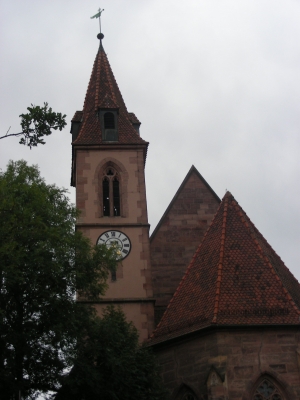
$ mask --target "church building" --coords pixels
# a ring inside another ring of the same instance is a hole
[[[116,273],[110,276],[108,289],[104,297],[93,303],[98,312],[109,304],[120,305],[126,316],[138,329],[141,341],[152,347],[160,363],[164,382],[174,400],[300,400],[300,285],[265,239],[256,228],[230,192],[221,200],[193,165],[150,237],[147,210],[145,179],[145,164],[149,143],[140,136],[140,122],[133,112],[128,112],[102,44],[103,34],[99,34],[100,45],[94,63],[82,111],[76,111],[72,121],[72,167],[71,184],[76,187],[76,206],[81,212],[76,228],[82,232],[94,243],[118,247],[118,265]]]

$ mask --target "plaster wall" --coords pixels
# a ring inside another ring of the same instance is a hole
[[[149,238],[149,228],[147,214],[145,181],[144,176],[144,149],[136,146],[134,148],[104,149],[96,148],[76,150],[76,204],[81,213],[78,219],[76,227],[79,230],[95,244],[102,233],[109,230],[118,230],[126,234],[131,242],[131,250],[127,257],[118,263],[116,274],[116,280],[109,279],[108,288],[101,304],[94,304],[99,313],[105,305],[113,303],[120,306],[124,311],[128,321],[133,321],[139,332],[141,340],[147,339],[154,326],[153,300],[149,301],[153,295],[151,277]],[[103,172],[108,165],[117,170],[120,182],[121,215],[114,217],[103,216],[102,197],[102,182]]]
[[[81,212],[77,223],[93,224],[92,223],[110,224],[135,223],[147,223],[147,215],[144,172],[144,162],[143,149],[114,149],[102,151],[96,148],[89,150],[77,150],[76,161],[77,165],[76,170],[76,206]],[[101,208],[102,198],[101,187],[102,183],[101,176],[102,169],[108,162],[113,163],[119,171],[121,179],[121,217],[103,217]]]

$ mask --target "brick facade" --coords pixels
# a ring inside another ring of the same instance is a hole
[[[254,327],[250,328],[226,328],[207,332],[201,331],[189,338],[181,338],[171,344],[164,343],[162,347],[157,347],[155,351],[161,364],[163,380],[172,394],[172,399],[181,400],[186,392],[191,392],[196,400],[253,400],[256,387],[263,378],[267,378],[277,389],[284,400],[293,400],[300,399],[300,327]]]

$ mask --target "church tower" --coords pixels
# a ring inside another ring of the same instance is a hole
[[[134,114],[128,112],[112,71],[102,44],[103,34],[99,34],[100,44],[95,60],[82,111],[77,111],[72,120],[72,166],[71,185],[76,187],[76,206],[81,211],[76,228],[85,234],[94,243],[117,243],[120,250],[117,272],[110,277],[109,286],[104,298],[94,305],[100,313],[102,307],[112,303],[121,306],[128,319],[133,322],[139,332],[141,341],[147,339],[153,328],[154,320],[153,313],[153,297],[151,279],[149,240],[149,226],[148,222],[144,171],[148,144],[140,136],[139,131],[140,123]]]

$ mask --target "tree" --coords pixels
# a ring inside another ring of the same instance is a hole
[[[20,392],[23,399],[35,399],[38,392],[45,392],[59,389],[60,379],[73,364],[78,338],[83,337],[94,310],[76,301],[75,296],[78,292],[87,299],[95,299],[104,293],[109,272],[115,268],[116,260],[115,250],[100,246],[92,247],[89,241],[74,229],[77,211],[69,202],[65,190],[45,183],[36,166],[28,166],[25,161],[9,162],[6,172],[0,174],[0,374],[0,387],[1,399],[19,399]]]
[[[45,102],[43,107],[31,105],[31,107],[26,108],[29,112],[26,114],[20,114],[21,122],[22,132],[9,134],[9,129],[5,135],[0,137],[0,139],[12,136],[22,136],[19,142],[21,144],[27,145],[31,148],[40,144],[45,144],[43,137],[51,134],[53,130],[62,130],[66,125],[65,119],[67,115],[63,115],[60,113],[53,112],[51,107]]]
[[[73,369],[66,379],[61,389],[56,396],[55,400],[94,400],[98,399],[109,400],[130,400],[134,399],[147,400],[164,400],[168,398],[167,392],[163,385],[155,359],[149,348],[139,345],[137,331],[131,322],[127,322],[122,311],[111,306],[106,309],[102,318],[95,318],[87,328],[85,337],[78,341],[77,356]]]

